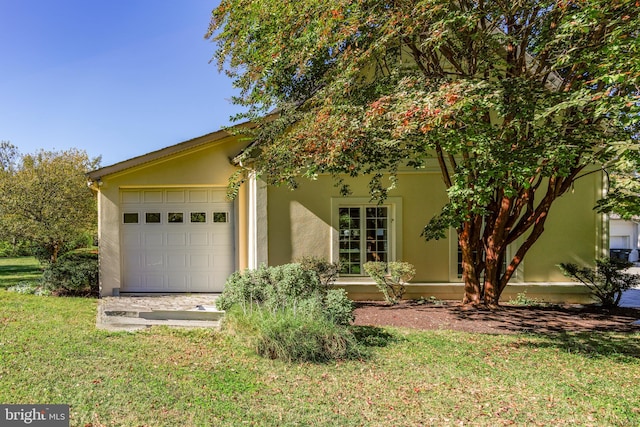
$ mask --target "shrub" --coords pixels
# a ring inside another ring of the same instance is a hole
[[[526,291],[517,294],[515,298],[509,300],[508,303],[512,305],[519,306],[541,306],[545,305],[545,303],[536,298],[531,298],[526,295]]]
[[[226,281],[224,291],[216,301],[216,307],[224,311],[237,304],[245,311],[250,310],[257,305],[269,307],[274,311],[289,306],[295,309],[301,300],[315,296],[320,296],[322,292],[319,280],[315,273],[305,269],[299,264],[287,264],[281,266],[269,267],[262,265],[256,270],[247,269],[242,272],[235,272]]]
[[[305,268],[300,264],[295,263],[272,267],[262,266],[255,270],[247,270],[233,274],[228,278],[223,293],[216,301],[216,307],[226,311],[224,325],[227,330],[237,332],[249,336],[250,343],[257,353],[266,357],[282,359],[290,361],[322,361],[347,357],[352,354],[359,354],[356,341],[348,327],[353,318],[353,304],[342,289],[329,289],[322,284],[316,271]]]
[[[596,268],[577,266],[579,265],[568,263],[562,263],[558,266],[566,276],[581,282],[589,288],[593,297],[594,297],[606,308],[617,307],[624,291],[636,286],[640,283],[640,276],[623,272],[634,264],[613,258],[605,258],[596,260]]]
[[[337,279],[340,271],[340,262],[330,262],[322,258],[313,256],[305,256],[297,261],[304,269],[312,271],[316,273],[321,284],[324,288],[330,289]]]
[[[279,312],[275,315],[263,312],[254,318],[259,318],[258,329],[260,333],[256,335],[252,341],[254,349],[260,356],[292,362],[325,362],[331,360],[356,358],[362,356],[362,351],[355,337],[349,329],[336,324],[322,316],[317,316],[312,313],[294,313],[290,308]]]
[[[88,296],[97,296],[99,293],[99,282],[98,278],[99,272],[97,251],[88,249],[83,249],[66,253],[60,257],[55,264],[48,264],[43,273],[41,280],[42,285],[53,293],[59,295]]]
[[[345,326],[350,324],[354,320],[354,316],[353,312],[354,308],[353,302],[348,298],[347,293],[344,289],[334,289],[327,292],[325,297],[324,313],[327,318],[336,324]]]
[[[402,298],[406,289],[405,285],[415,276],[415,269],[412,264],[405,262],[368,262],[363,265],[365,271],[375,282],[377,286],[382,293],[386,301],[391,304],[397,304]]]

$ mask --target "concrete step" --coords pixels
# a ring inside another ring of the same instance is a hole
[[[216,310],[213,306],[197,306],[193,309],[137,309],[135,308],[111,310],[100,305],[98,311],[96,324],[98,329],[132,331],[158,325],[173,327],[192,328],[220,328],[220,322],[224,315],[223,311]]]
[[[140,317],[110,316],[105,316],[97,321],[97,328],[112,331],[133,331],[145,329],[154,326],[162,326],[188,328],[206,328],[219,329],[220,325],[220,320],[195,320],[173,319],[148,319]]]

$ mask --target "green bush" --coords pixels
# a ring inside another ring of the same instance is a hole
[[[568,263],[562,263],[558,266],[566,276],[581,282],[589,288],[593,297],[595,297],[605,308],[618,307],[623,292],[640,284],[640,276],[633,274],[623,272],[634,264],[613,258],[605,258],[596,260],[596,268],[577,266],[579,265]]]
[[[322,316],[317,316],[308,312],[302,313],[287,309],[278,312],[278,314],[254,312],[254,319],[258,319],[258,328],[259,332],[252,341],[254,350],[260,355],[267,358],[284,360],[290,362],[325,362],[330,360],[358,358],[362,356],[363,352],[355,337],[349,329],[333,322]]]
[[[365,271],[375,282],[377,286],[382,293],[386,301],[391,304],[396,304],[402,299],[406,289],[405,285],[415,276],[415,269],[412,264],[405,262],[368,262],[363,265]]]
[[[309,256],[301,257],[297,262],[306,270],[314,271],[317,274],[322,286],[328,289],[332,288],[339,275],[340,269],[340,262],[330,262],[321,257]]]
[[[258,354],[271,358],[276,358],[291,361],[322,361],[349,357],[354,354],[360,354],[356,341],[348,327],[353,318],[353,304],[343,289],[327,289],[315,271],[305,268],[300,264],[295,263],[271,267],[262,266],[257,269],[234,273],[228,278],[223,293],[216,301],[216,307],[226,311],[224,326],[228,331],[233,331],[248,336],[252,346]]]
[[[328,291],[327,291],[324,302],[324,315],[335,324],[346,326],[350,324],[354,320],[354,316],[353,312],[354,308],[353,302],[348,298],[346,290],[342,289],[333,289]]]
[[[66,253],[58,258],[57,262],[53,264],[48,264],[43,273],[41,284],[54,294],[59,295],[84,296],[97,296],[99,293],[99,285],[98,276],[99,272],[97,251],[92,249],[83,249]]]
[[[255,305],[265,306],[275,311],[287,307],[291,307],[295,309],[301,300],[321,296],[323,291],[318,278],[314,272],[303,268],[299,263],[270,267],[262,265],[256,270],[247,269],[242,272],[235,272],[226,281],[224,291],[216,301],[217,309],[227,310],[232,306],[237,304],[244,310],[251,310]]]

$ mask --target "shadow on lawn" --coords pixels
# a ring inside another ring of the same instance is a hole
[[[372,326],[365,326],[361,325],[359,326],[352,326],[352,331],[357,341],[366,347],[385,347],[393,343],[400,341],[401,339],[380,327]]]
[[[632,308],[620,308],[608,310],[595,306],[512,306],[506,305],[497,310],[466,309],[461,306],[451,308],[453,315],[460,320],[488,323],[495,329],[508,333],[527,332],[548,334],[549,333],[571,333],[614,332],[626,333],[640,332],[640,325],[633,323],[640,318],[640,310]]]
[[[546,346],[559,348],[568,352],[579,352],[591,357],[598,355],[609,357],[613,355],[640,358],[640,335],[634,335],[640,333],[640,308],[621,308],[605,310],[597,306],[516,306],[504,305],[499,310],[469,309],[454,301],[443,302],[438,305],[404,301],[396,305],[390,305],[377,301],[357,302],[355,312],[357,325],[406,327],[418,330],[458,331],[483,334],[532,334],[541,339],[521,344],[542,347]]]
[[[0,266],[0,277],[5,276],[12,275],[37,274],[42,270],[29,265],[9,265],[5,266]]]

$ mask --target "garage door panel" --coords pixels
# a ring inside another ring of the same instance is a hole
[[[168,190],[166,193],[166,197],[167,203],[184,203],[185,201],[185,191],[183,190]]]
[[[126,247],[137,247],[141,246],[142,237],[141,233],[133,231],[129,231],[129,232],[124,234],[123,239],[123,245]]]
[[[164,257],[162,253],[145,253],[144,258],[145,262],[144,265],[147,269],[159,269],[163,268],[165,264],[164,261]]]
[[[209,254],[189,254],[189,267],[195,269],[210,269],[211,265],[210,258],[211,258]]]
[[[195,246],[208,246],[210,241],[208,234],[209,233],[203,232],[194,232],[188,234],[189,242],[190,245]]]
[[[167,233],[167,245],[170,246],[186,246],[186,237],[184,233]]]
[[[148,247],[161,246],[162,246],[163,242],[163,233],[159,232],[152,233],[146,232],[148,233],[144,233],[143,238],[144,245]]]
[[[187,255],[185,254],[179,254],[169,253],[171,254],[167,254],[167,266],[172,269],[174,269],[178,268],[183,269],[187,267]]]
[[[121,218],[126,213],[137,212],[140,222],[121,222],[123,271],[122,288],[123,292],[221,292],[227,277],[235,270],[235,254],[232,218],[232,204],[225,200],[225,191],[218,189],[173,189],[127,189],[121,191]],[[185,222],[168,223],[170,213],[182,213]],[[148,214],[159,215],[160,222],[147,222]]]
[[[190,190],[187,192],[188,202],[191,203],[207,203],[209,200],[209,191],[207,190]]]
[[[188,291],[188,285],[187,276],[183,273],[172,273],[167,275],[168,282],[167,284],[168,289],[174,291]]]
[[[143,277],[143,290],[150,291],[161,291],[167,289],[164,285],[164,274],[144,274]]]

